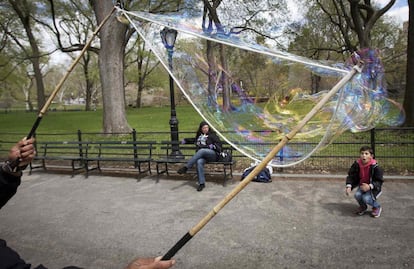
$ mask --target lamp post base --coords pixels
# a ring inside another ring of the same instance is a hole
[[[184,156],[180,150],[173,150],[168,157],[170,159],[184,159]]]
[[[179,143],[180,145],[178,134],[179,134],[178,129],[178,120],[176,117],[175,104],[173,100],[171,103],[171,117],[169,122],[170,126],[171,141],[172,143],[171,154],[167,157],[175,159],[184,159],[184,157],[179,148]],[[171,95],[172,97],[174,93],[172,91]]]

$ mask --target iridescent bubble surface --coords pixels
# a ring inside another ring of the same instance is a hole
[[[394,126],[402,124],[405,118],[404,112],[399,104],[387,98],[386,88],[383,84],[383,69],[376,50],[364,50],[342,65],[314,61],[243,40],[242,36],[226,33],[223,29],[203,31],[200,20],[138,12],[119,10],[130,22],[174,79],[179,88],[193,106],[221,137],[242,153],[256,161],[262,160],[279,141],[296,126],[336,83],[349,72],[358,60],[363,60],[365,64],[362,72],[357,74],[336,94],[321,109],[273,159],[271,165],[278,167],[290,166],[299,163],[329,144],[336,137],[348,129],[354,132],[370,130],[380,123]],[[165,27],[177,30],[178,34],[173,51],[165,48],[159,34]]]

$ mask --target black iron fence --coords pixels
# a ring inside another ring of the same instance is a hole
[[[359,157],[359,150],[362,145],[369,145],[374,149],[376,159],[388,174],[414,174],[414,128],[377,128],[367,132],[355,133],[346,133],[337,138],[333,143],[304,161],[294,166],[281,169],[284,172],[295,172],[312,173],[316,172],[337,173],[342,173],[346,172],[354,160]],[[145,140],[149,140],[161,142],[170,139],[170,132],[137,132],[134,130],[129,133],[99,133],[83,132],[79,129],[77,132],[69,133],[37,133],[36,138],[38,142],[49,141],[94,141],[117,140],[131,140],[136,141]],[[21,137],[25,136],[25,134],[0,132],[0,155],[4,160],[10,147]],[[237,162],[235,168],[238,173],[248,166],[252,161],[240,153],[235,151],[234,157]],[[153,154],[155,159],[163,154],[160,144],[155,150]],[[193,136],[195,132],[180,132],[178,136],[182,138]],[[314,147],[317,143],[307,143],[309,146]]]

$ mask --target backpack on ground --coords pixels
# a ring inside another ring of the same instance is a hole
[[[270,168],[266,167],[258,173],[252,181],[257,182],[267,183],[272,182],[271,178],[271,174],[269,169]],[[250,174],[256,166],[252,166],[250,167],[245,169],[242,174],[241,179],[242,180]]]

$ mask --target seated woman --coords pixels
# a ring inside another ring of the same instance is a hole
[[[185,166],[181,167],[178,171],[179,174],[185,174],[189,168],[193,167],[194,164],[196,164],[199,185],[196,191],[202,191],[205,186],[204,164],[207,162],[212,162],[218,160],[218,154],[221,152],[222,144],[219,138],[214,131],[210,130],[208,123],[203,120],[200,124],[194,140],[192,139],[186,139],[184,143],[195,143],[197,147],[197,151],[192,157],[186,164]]]

